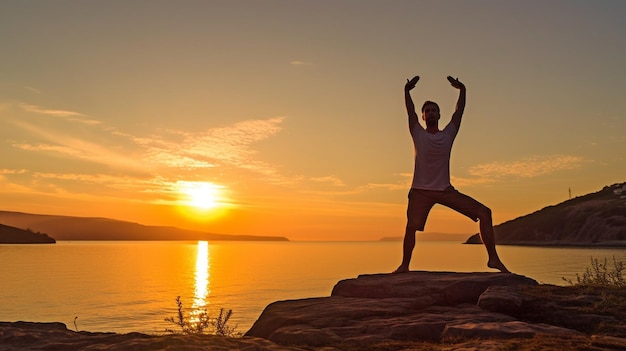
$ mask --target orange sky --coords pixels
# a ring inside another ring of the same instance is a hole
[[[626,52],[626,3],[607,1],[581,3],[568,1],[484,2],[348,1],[325,3],[309,1],[134,1],[83,2],[62,0],[53,2],[3,2],[0,6],[0,42],[2,46],[0,86],[0,209],[33,213],[107,217],[153,225],[168,225],[231,234],[280,235],[295,240],[374,240],[403,233],[406,198],[412,171],[412,146],[407,127],[402,91],[405,80],[418,73],[422,78],[413,93],[416,104],[429,98],[441,104],[442,124],[448,121],[458,94],[444,78],[452,74],[466,84],[469,93],[463,124],[455,143],[451,164],[453,186],[492,207],[496,224],[568,199],[570,187],[573,197],[600,190],[603,186],[625,181],[626,128],[624,91]],[[434,208],[425,231],[474,234],[478,225],[447,209]],[[191,188],[204,193],[204,200],[194,199]]]

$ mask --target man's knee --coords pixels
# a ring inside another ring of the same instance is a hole
[[[421,229],[418,224],[412,223],[407,223],[405,231],[405,234],[414,234],[418,231],[423,231],[423,226]]]
[[[414,233],[417,231],[423,231],[425,226],[425,218],[421,218],[420,216],[414,216],[409,214],[407,217],[406,229],[406,233]]]
[[[478,219],[481,221],[485,221],[489,220],[490,221],[492,217],[492,212],[490,208],[486,206],[482,205],[479,209],[477,215],[478,213]]]

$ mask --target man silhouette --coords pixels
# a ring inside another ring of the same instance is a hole
[[[449,164],[452,145],[460,127],[466,100],[466,88],[459,80],[448,76],[448,80],[453,87],[459,90],[459,95],[455,110],[450,121],[443,130],[439,130],[440,109],[436,102],[426,101],[422,107],[422,118],[425,122],[426,129],[419,122],[410,93],[419,80],[419,76],[415,76],[405,84],[404,90],[406,107],[408,115],[409,129],[413,140],[415,155],[414,174],[411,188],[408,195],[407,222],[403,245],[403,259],[401,264],[393,273],[403,273],[409,271],[409,266],[415,244],[415,235],[417,230],[423,231],[430,209],[436,204],[444,205],[468,217],[474,221],[479,221],[480,235],[488,254],[488,267],[500,270],[502,272],[509,272],[500,259],[495,248],[494,232],[492,222],[491,210],[487,207],[474,199],[457,191],[450,183],[450,169]]]

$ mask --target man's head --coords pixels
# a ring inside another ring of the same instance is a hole
[[[432,101],[426,101],[423,105],[421,110],[423,119],[426,123],[427,127],[435,127],[438,125],[438,121],[440,117],[440,112],[438,104]]]

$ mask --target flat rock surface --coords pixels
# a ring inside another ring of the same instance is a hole
[[[465,273],[416,271],[402,274],[384,274],[362,275],[356,278],[343,280],[336,284],[330,297],[275,302],[268,306],[246,335],[264,338],[283,344],[304,344],[315,346],[335,343],[341,340],[346,341],[375,342],[385,340],[440,340],[449,326],[456,325],[458,330],[464,329],[466,333],[491,335],[523,334],[515,329],[515,325],[507,325],[494,333],[494,326],[509,322],[514,322],[516,318],[503,314],[482,309],[476,305],[482,293],[492,286],[535,286],[538,282],[526,277],[508,273]],[[468,328],[471,323],[490,327]],[[529,328],[525,325],[523,335],[527,337]]]
[[[332,291],[331,296],[360,297],[382,299],[400,297],[427,299],[432,300],[429,304],[452,305],[465,302],[476,303],[480,295],[490,286],[504,286],[537,285],[536,281],[527,277],[509,273],[498,273],[480,272],[468,273],[413,271],[408,273],[398,274],[381,274],[361,275],[356,278],[343,280],[337,283]]]

